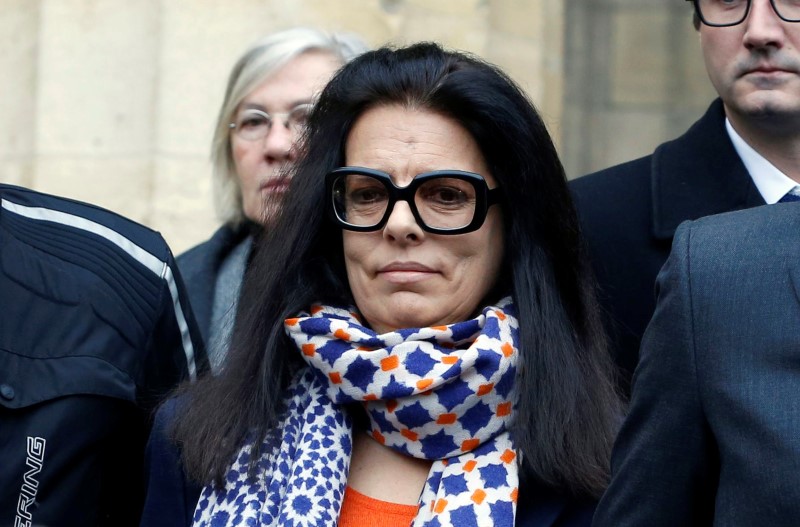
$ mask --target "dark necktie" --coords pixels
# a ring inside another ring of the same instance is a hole
[[[795,202],[800,201],[800,186],[796,186],[784,195],[779,201],[779,203]]]

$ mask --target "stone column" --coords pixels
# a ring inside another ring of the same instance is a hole
[[[550,0],[490,0],[490,30],[486,56],[505,70],[528,94],[541,113],[556,143],[560,143],[563,90],[563,29],[564,3]]]
[[[5,0],[0,7],[0,59],[0,106],[0,182],[28,186],[32,185],[33,181],[32,171],[37,129],[37,110],[35,102],[37,90],[37,62],[40,7],[40,2],[32,0]]]
[[[138,221],[148,222],[152,193],[152,156],[155,135],[154,120],[159,28],[159,3],[155,0],[141,0],[134,2],[114,2],[87,0],[41,0],[35,109],[35,139],[36,158],[33,181],[35,188],[91,202],[111,209]]]
[[[659,144],[680,134],[701,115],[714,96],[703,67],[697,36],[691,22],[691,5],[685,2],[657,0],[568,0],[566,31],[563,159],[569,176],[576,177],[592,171],[648,154]]]

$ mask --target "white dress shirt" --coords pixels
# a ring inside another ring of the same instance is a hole
[[[750,175],[759,192],[767,204],[777,203],[780,199],[799,184],[787,176],[745,142],[743,138],[736,132],[727,117],[725,121],[727,131],[735,149]]]

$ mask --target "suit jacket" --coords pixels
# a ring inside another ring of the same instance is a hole
[[[724,110],[721,100],[715,100],[703,117],[678,139],[660,145],[652,155],[601,171],[575,180],[570,183],[594,271],[600,287],[600,301],[608,316],[607,327],[611,336],[615,361],[621,370],[623,389],[627,389],[628,382],[637,362],[641,337],[655,307],[654,283],[657,273],[668,256],[675,230],[681,222],[709,215],[761,205],[765,203],[731,143],[724,125]]]
[[[204,342],[208,343],[216,281],[220,267],[227,256],[244,238],[255,230],[252,223],[247,222],[235,228],[226,224],[219,228],[210,239],[186,251],[176,258],[178,266],[184,279],[190,302],[202,335]]]
[[[194,510],[203,487],[188,479],[181,465],[179,448],[170,440],[169,427],[185,400],[170,399],[158,410],[146,451],[147,494],[140,527],[191,527]],[[532,481],[523,481],[520,486],[516,525],[522,527],[589,527],[597,502],[575,499]]]
[[[796,526],[800,518],[800,301],[800,206],[789,203],[726,214],[683,225],[677,232],[671,256],[658,278],[658,302],[653,319],[643,338],[640,363],[634,379],[631,409],[618,437],[612,459],[612,482],[599,507],[595,519],[596,527],[733,525],[738,526]]]

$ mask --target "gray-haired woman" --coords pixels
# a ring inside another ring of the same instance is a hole
[[[253,236],[262,225],[269,225],[270,217],[277,211],[265,208],[266,195],[284,192],[288,184],[286,166],[294,162],[296,155],[294,146],[304,127],[305,120],[317,95],[337,69],[366,49],[364,42],[353,34],[329,33],[309,28],[296,28],[275,33],[258,42],[243,54],[231,71],[224,99],[217,119],[212,146],[215,209],[223,224],[210,239],[179,256],[177,261],[189,292],[190,300],[208,348],[212,370],[217,373],[223,364],[243,276],[249,257]]]
[[[325,32],[308,28],[296,28],[273,34],[256,43],[242,55],[232,69],[216,124],[212,149],[215,206],[223,224],[211,238],[177,258],[193,310],[208,348],[212,371],[218,374],[224,362],[243,276],[248,265],[254,236],[269,225],[288,183],[286,170],[296,159],[295,144],[303,132],[306,118],[316,97],[337,69],[367,49],[365,43],[355,35]],[[170,428],[179,399],[170,399],[155,417],[145,459],[147,486],[141,527],[184,525],[190,522],[201,488],[186,478],[181,469],[179,448],[171,439]]]

